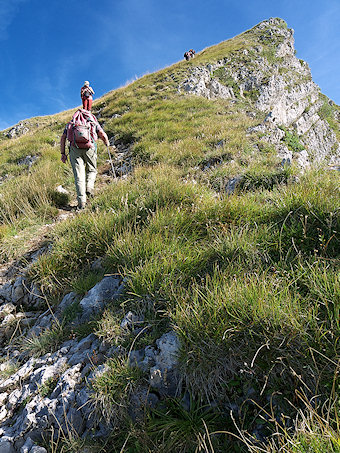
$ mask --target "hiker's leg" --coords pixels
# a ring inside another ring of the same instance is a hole
[[[83,109],[86,109],[86,105],[87,99],[84,97],[83,99],[82,97],[82,101]]]
[[[91,111],[92,105],[92,100],[93,102],[92,97],[91,97],[87,99],[88,103],[88,107],[87,110]]]
[[[83,158],[84,150],[79,150],[71,146],[69,156],[72,167],[75,180],[76,191],[77,193],[78,207],[86,205],[86,192],[85,169],[85,163]]]
[[[95,147],[90,149],[86,151],[85,155],[86,165],[86,190],[89,194],[93,194],[95,181],[96,180],[97,170],[97,147],[95,144]]]
[[[87,110],[89,110],[88,105],[88,98],[85,98],[83,102],[83,108]]]

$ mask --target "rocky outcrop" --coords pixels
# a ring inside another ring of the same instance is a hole
[[[93,402],[92,381],[107,371],[107,361],[114,357],[120,357],[126,354],[123,348],[102,340],[92,333],[80,340],[70,338],[62,342],[56,351],[39,356],[29,357],[37,352],[28,348],[25,353],[16,349],[16,344],[6,346],[3,350],[4,354],[12,356],[11,361],[3,362],[0,366],[0,451],[24,452],[45,451],[39,444],[44,440],[55,438],[71,430],[82,437],[103,437],[108,431],[110,422],[101,418]],[[139,418],[146,407],[155,407],[161,398],[175,395],[181,383],[177,369],[179,342],[176,334],[170,331],[159,338],[154,344],[139,350],[129,350],[128,359],[131,367],[139,367],[147,379],[143,385],[139,385],[129,396],[128,411],[132,418]],[[30,322],[26,323],[23,340],[28,345],[33,345],[53,330],[54,326],[65,326],[65,322],[75,327],[87,322],[104,309],[107,304],[120,297],[124,290],[124,281],[118,276],[106,276],[81,299],[74,292],[68,293],[54,309],[50,306],[45,312],[37,311],[32,313]],[[11,319],[12,324],[18,322],[18,307],[28,296],[24,276],[21,275],[1,287],[0,321],[2,332],[5,321]],[[140,336],[148,327],[141,316],[128,312],[121,321],[120,328],[122,332],[134,336]],[[28,319],[27,313],[22,313],[21,318]],[[4,342],[9,339],[9,335],[4,335]],[[73,310],[73,316],[65,315]]]
[[[25,121],[21,121],[23,122],[20,122],[16,125],[8,130],[9,131],[4,132],[4,135],[9,138],[16,138],[20,136],[25,135],[29,132],[29,128],[27,123]]]
[[[38,309],[45,303],[40,291],[33,283],[28,283],[26,279],[25,275],[20,275],[12,282],[8,282],[0,288],[0,300],[9,302],[17,306],[23,305],[26,306],[30,306],[31,308]]]
[[[285,127],[297,135],[309,158],[318,162],[326,160],[333,164],[340,162],[340,146],[336,136],[326,119],[321,118],[319,112],[325,101],[321,96],[319,87],[313,82],[308,64],[295,56],[293,30],[287,28],[284,22],[280,19],[270,19],[259,24],[251,30],[252,36],[256,36],[258,43],[237,51],[221,60],[203,67],[194,67],[191,71],[189,76],[179,87],[180,92],[202,96],[210,99],[219,98],[226,99],[236,97],[240,99],[245,98],[250,100],[258,111],[267,113],[267,121],[261,124],[262,129],[265,139],[276,146],[280,157],[285,158],[292,157],[292,153],[282,149],[282,131],[278,128]],[[259,132],[255,129],[249,132]],[[304,157],[302,161],[307,162]]]
[[[216,79],[212,77],[211,70],[211,65],[210,68],[200,68],[198,67],[193,69],[189,77],[180,87],[180,91],[205,97],[209,99],[213,99],[220,98],[225,99],[234,98],[235,96],[232,88],[226,86],[221,83]]]
[[[115,175],[112,176],[120,177],[124,179],[128,177],[128,175],[132,172],[133,168],[132,163],[132,158],[131,145],[127,145],[114,138],[116,137],[110,137],[110,144],[115,147],[115,153],[114,158],[112,161]]]
[[[180,345],[177,335],[174,332],[170,331],[157,340],[155,347],[149,346],[141,350],[131,351],[129,355],[130,363],[139,367],[144,372],[148,373],[149,379],[149,384],[153,390],[157,391],[157,394],[164,396],[170,396],[174,397],[178,392],[180,384],[180,378],[177,369],[178,356]]]
[[[39,159],[39,156],[33,155],[34,156],[28,155],[22,159],[19,160],[18,163],[19,166],[26,166],[30,169],[35,162]]]
[[[80,304],[82,311],[79,321],[79,323],[83,323],[87,321],[95,314],[102,311],[107,303],[108,302],[118,298],[122,293],[124,289],[124,283],[123,285],[119,276],[115,277],[109,276],[104,278],[101,282],[94,286],[88,293],[81,301]]]

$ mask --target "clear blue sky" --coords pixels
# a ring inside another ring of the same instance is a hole
[[[185,50],[192,47],[197,51],[235,36],[269,17],[282,17],[295,32],[295,44],[298,57],[308,61],[315,81],[323,92],[340,105],[340,0],[176,0],[9,0],[0,0],[0,83],[1,88],[0,115],[0,130],[10,126],[23,119],[40,115],[51,114],[80,105],[79,90],[85,80],[89,80],[98,97],[136,77],[169,65],[181,59]]]

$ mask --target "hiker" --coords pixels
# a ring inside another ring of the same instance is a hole
[[[71,121],[67,124],[61,137],[60,146],[61,156],[61,160],[64,164],[67,160],[67,156],[65,150],[66,138],[69,142],[69,156],[74,175],[77,194],[78,205],[77,210],[85,209],[87,198],[92,198],[94,194],[94,185],[97,173],[97,142],[98,136],[108,148],[110,145],[108,137],[99,124],[97,118],[90,112],[86,109],[78,109],[73,116]]]
[[[94,94],[94,90],[92,88],[89,83],[89,81],[85,81],[80,93],[82,101],[83,109],[85,109],[89,111],[91,111],[93,98],[92,95]]]
[[[184,59],[185,57],[186,61],[188,61],[193,58],[194,58],[196,52],[192,49],[189,49],[191,50],[185,52],[184,55]]]

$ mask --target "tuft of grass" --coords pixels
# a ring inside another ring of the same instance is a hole
[[[111,343],[118,344],[120,343],[124,336],[124,333],[120,327],[121,319],[113,310],[108,309],[104,311],[104,312],[101,318],[98,322],[97,328],[95,332],[98,337],[103,339]]]
[[[108,423],[114,422],[121,419],[126,413],[131,392],[136,388],[142,377],[142,373],[138,368],[130,366],[127,360],[120,358],[115,358],[106,361],[106,370],[93,378],[90,383],[92,391],[91,397],[95,410],[99,417],[103,419]]]
[[[186,357],[183,370],[186,382],[193,394],[213,399],[227,391],[228,382],[241,372],[245,379],[256,381],[258,386],[264,378],[270,388],[270,378],[276,379],[276,374],[280,372],[288,379],[289,369],[280,361],[274,366],[275,360],[272,354],[277,354],[281,344],[286,346],[281,352],[285,362],[295,364],[297,359],[301,362],[299,369],[303,370],[303,359],[309,319],[305,312],[301,312],[299,296],[291,292],[287,286],[282,286],[282,281],[279,277],[238,275],[230,280],[227,273],[216,270],[212,277],[208,277],[204,283],[193,283],[184,294],[183,290],[173,290],[176,303],[172,316],[180,336],[182,347],[182,358]],[[263,354],[257,357],[257,350],[263,350]],[[274,386],[279,389],[277,381]],[[258,363],[253,359],[258,357]],[[270,370],[269,376],[265,377]]]
[[[104,275],[104,272],[90,271],[76,277],[72,284],[72,290],[78,294],[80,295],[84,295],[85,294],[100,281],[101,281]]]
[[[220,423],[219,419],[220,415],[212,410],[210,406],[203,406],[192,400],[188,409],[184,408],[183,403],[175,399],[169,399],[165,403],[163,408],[151,410],[147,418],[145,429],[145,437],[147,437],[147,441],[155,450],[163,452],[172,451],[176,450],[182,452],[200,451],[204,446],[207,436],[211,430],[216,430]]]
[[[284,169],[270,173],[266,173],[262,170],[261,174],[259,174],[248,172],[245,173],[237,186],[237,190],[243,190],[252,191],[260,189],[269,190],[273,190],[274,187],[283,184],[287,184],[292,172],[290,168],[284,168]]]
[[[299,138],[295,133],[287,130],[288,129],[280,125],[280,129],[282,129],[285,133],[285,135],[282,140],[287,145],[288,149],[294,152],[298,152],[304,149],[304,145],[300,143]]]
[[[333,396],[322,407],[318,407],[313,401],[309,401],[304,394],[297,394],[298,400],[304,405],[298,411],[293,425],[290,423],[282,423],[274,414],[269,411],[263,411],[262,415],[262,419],[270,420],[274,427],[274,433],[264,441],[260,441],[254,436],[245,430],[237,427],[238,434],[236,437],[241,440],[246,447],[248,451],[255,453],[264,452],[273,453],[280,451],[287,453],[307,453],[312,452],[329,453],[338,453],[340,449],[339,422],[337,414],[334,415],[334,410],[338,404],[338,398]],[[236,422],[234,418],[233,420],[236,426]]]
[[[48,378],[44,383],[38,386],[38,391],[39,395],[43,398],[51,394],[55,387],[59,378],[60,377],[55,376],[51,376],[53,377]]]
[[[336,136],[339,142],[340,136],[339,122],[336,119],[335,115],[340,112],[339,111],[339,106],[333,103],[331,104],[330,100],[324,95],[320,94],[320,97],[323,102],[323,103],[318,112],[318,115],[323,119],[327,121],[330,127],[336,135]]]
[[[64,207],[68,205],[70,201],[70,195],[67,193],[61,193],[57,191],[54,191],[50,192],[49,196],[51,199],[52,204],[57,207],[60,208]]]
[[[0,375],[0,380],[5,380],[12,375],[19,369],[19,365],[11,360],[5,359],[1,359],[0,364],[1,364]]]
[[[59,345],[64,341],[65,337],[65,329],[61,324],[57,323],[48,328],[47,328],[39,335],[35,335],[30,337],[24,338],[21,347],[23,351],[32,356],[38,357],[50,352],[50,353],[56,351]]]

